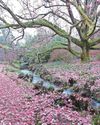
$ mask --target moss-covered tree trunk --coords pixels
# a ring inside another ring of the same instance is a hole
[[[89,50],[90,50],[89,46],[88,41],[84,41],[83,44],[81,56],[81,62],[89,62],[90,61],[90,57]]]

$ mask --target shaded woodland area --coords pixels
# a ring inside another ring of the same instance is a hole
[[[0,0],[0,125],[100,125],[100,0],[13,0]]]

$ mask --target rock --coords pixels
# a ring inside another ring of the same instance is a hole
[[[40,72],[40,76],[43,78],[48,75],[50,75],[49,71],[47,69],[43,68],[42,68]]]
[[[88,108],[89,103],[87,99],[83,100],[85,99],[78,94],[73,94],[71,95],[70,96],[71,101],[72,99],[72,103],[74,106],[74,110],[80,111],[85,110],[89,109]]]
[[[80,91],[80,95],[83,97],[91,97],[91,95],[92,95],[90,86],[86,83],[82,89]]]
[[[50,81],[51,82],[52,81],[52,77],[49,73],[48,75],[42,76],[44,80]]]
[[[33,78],[32,83],[35,84],[43,83],[43,79],[41,78],[39,78],[41,77],[37,75],[33,75]]]
[[[79,92],[80,89],[78,85],[72,87],[75,92]]]
[[[53,91],[58,89],[58,87],[52,83],[48,82],[49,81],[44,81],[44,82],[43,86],[47,89]]]
[[[91,97],[91,93],[90,89],[85,89],[87,90],[82,90],[80,93],[82,97]]]
[[[76,84],[76,81],[72,78],[71,77],[68,81],[69,86],[74,86],[72,85]]]
[[[52,81],[52,77],[50,73],[46,68],[41,65],[39,66],[37,66],[36,69],[36,74],[41,75],[39,76],[45,80],[50,81]]]
[[[43,81],[41,81],[37,82],[36,84],[34,84],[36,89],[42,89],[43,87]]]
[[[56,92],[61,93],[65,90],[62,88],[58,88],[56,91]]]
[[[34,64],[32,64],[28,66],[28,69],[33,72],[37,69],[36,68]]]
[[[33,78],[33,73],[31,71],[27,70],[21,70],[18,76],[18,78],[23,79],[27,81],[30,81],[31,82]]]
[[[63,99],[61,97],[54,100],[54,105],[57,105],[61,106],[61,107],[66,105]]]
[[[52,77],[52,82],[57,85],[59,86],[59,85],[63,84],[63,81],[58,77],[54,77],[53,79]]]
[[[28,69],[29,64],[27,63],[29,62],[23,62],[25,63],[21,63],[20,68],[21,70]]]

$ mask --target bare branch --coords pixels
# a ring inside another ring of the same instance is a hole
[[[2,5],[0,5],[1,6],[9,13],[16,21],[20,25],[24,27],[24,26],[21,22],[15,15],[11,10],[2,0],[0,2]],[[2,5],[3,5],[3,6]]]
[[[11,41],[11,46],[13,42],[16,41],[16,45],[17,43],[17,42],[21,40],[22,39],[23,39],[25,33],[23,28],[21,32],[22,34],[15,38]]]
[[[6,20],[0,17],[0,19],[3,23],[8,24]]]

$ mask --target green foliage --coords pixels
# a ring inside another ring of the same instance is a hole
[[[14,72],[18,74],[20,71],[19,69],[12,67],[14,66],[10,66],[6,68],[6,71],[10,72]]]
[[[100,61],[100,55],[99,53],[96,57],[97,60]]]
[[[54,91],[54,87],[53,86],[49,86],[48,91]]]
[[[95,115],[92,120],[92,125],[100,125],[100,115],[98,114],[99,115]]]
[[[56,35],[53,39],[52,41],[56,41],[54,42],[59,41],[62,42],[60,41],[65,42],[66,40],[66,39],[58,35]]]
[[[16,68],[20,68],[20,62],[18,60],[14,60],[11,65]]]
[[[45,67],[53,69],[53,68],[65,70],[67,69],[71,69],[72,65],[67,63],[64,63],[60,61],[55,61],[57,62],[53,62],[51,63],[45,64]]]
[[[54,103],[55,105],[64,106],[65,104],[63,99],[61,98],[59,98],[55,100]]]
[[[41,63],[48,62],[49,58],[50,58],[50,54],[54,49],[59,48],[64,48],[65,46],[61,44],[66,42],[64,41],[65,42],[57,41],[53,41],[49,43],[44,46],[42,46],[38,48],[34,48],[29,50],[31,51],[27,51],[25,55],[25,56],[29,58],[31,64],[32,63]]]
[[[50,75],[46,75],[45,78],[45,80],[50,81],[52,80],[52,76]]]

